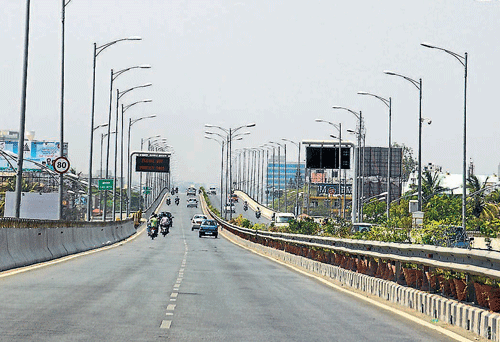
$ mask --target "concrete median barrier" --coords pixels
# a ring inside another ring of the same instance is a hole
[[[50,252],[53,258],[59,258],[65,256],[69,254],[67,250],[64,245],[64,228],[48,228],[47,231],[47,245]]]
[[[52,259],[52,255],[48,249],[47,234],[47,228],[33,228],[25,229],[21,228],[20,230],[23,232],[24,236],[23,235],[24,241],[28,242],[29,246],[28,251],[24,253],[30,261],[34,261],[36,263],[43,262]]]
[[[10,254],[8,250],[7,234],[8,228],[0,228],[0,271],[2,271],[10,269],[16,267],[16,264],[14,260]]]

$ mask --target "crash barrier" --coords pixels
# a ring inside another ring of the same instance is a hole
[[[160,193],[156,199],[151,203],[149,207],[144,210],[144,213],[143,217],[149,217],[152,213],[161,203],[165,196],[169,191],[169,189],[168,188],[164,188]]]
[[[248,205],[253,211],[257,211],[257,207],[260,208],[262,216],[270,220],[271,220],[274,213],[276,213],[276,212],[269,208],[257,202],[252,198],[242,191],[236,190],[234,192],[238,197],[244,201],[246,200],[248,204]]]
[[[483,306],[494,306],[496,310],[500,309],[500,293],[487,289],[487,285],[467,283],[458,279],[448,280],[442,277],[432,276],[431,270],[437,268],[488,276],[499,277],[500,252],[474,251],[452,248],[330,238],[253,230],[232,225],[211,213],[202,199],[202,208],[219,222],[223,229],[232,233],[239,242],[247,247],[292,265],[298,266],[316,274],[336,280],[342,284],[417,311],[431,317],[434,322],[441,321],[469,330],[480,336],[496,341],[500,341],[500,315],[481,308],[477,305],[462,303],[467,300]],[[417,269],[402,268],[405,263],[418,264]],[[453,295],[458,296],[459,300],[453,299]],[[437,289],[441,294],[434,293]]]
[[[80,252],[86,251],[119,242],[136,233],[133,220],[129,219],[121,221],[101,222],[83,222],[22,219],[4,218],[0,220],[0,271],[21,267],[58,258]]]

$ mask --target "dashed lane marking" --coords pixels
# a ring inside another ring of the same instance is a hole
[[[163,320],[160,327],[162,329],[170,329],[172,321],[170,320]]]
[[[174,311],[176,306],[175,304],[169,304],[167,307],[167,311]]]

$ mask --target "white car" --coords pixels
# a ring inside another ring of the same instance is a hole
[[[217,193],[216,188],[214,187],[210,187],[208,191],[208,194],[211,195],[216,195]]]
[[[196,198],[189,198],[187,201],[187,207],[190,208],[188,207],[193,207],[197,208],[198,206],[198,202]]]
[[[196,229],[200,229],[199,228],[201,224],[204,220],[208,219],[206,215],[201,214],[197,214],[195,215],[194,215],[191,221],[192,223],[192,230]]]

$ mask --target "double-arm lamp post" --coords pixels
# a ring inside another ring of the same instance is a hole
[[[446,49],[434,46],[427,43],[422,43],[421,45],[428,48],[440,50],[445,52],[457,59],[461,63],[464,68],[464,91],[463,126],[463,173],[462,182],[463,180],[462,189],[462,225],[465,232],[466,226],[466,162],[466,143],[467,103],[467,75],[468,69],[467,64],[468,58],[468,54],[466,51],[463,56]]]
[[[214,134],[218,135],[223,139],[217,139],[208,135],[203,136],[205,137],[205,138],[213,140],[219,143],[221,147],[221,160],[220,179],[220,214],[222,218],[223,210],[223,181],[223,170],[224,154],[225,138],[221,135],[217,133],[207,132],[204,133],[210,134]]]
[[[387,99],[374,94],[362,91],[359,91],[358,94],[361,95],[366,95],[371,96],[376,98],[382,102],[387,106],[389,110],[388,115],[389,113],[388,122],[388,160],[387,183],[387,201],[386,208],[387,222],[389,222],[390,216],[391,191],[391,166],[392,152],[391,148],[392,148],[391,136],[392,106],[392,98],[390,97]]]
[[[235,133],[239,130],[246,127],[250,128],[255,126],[255,123],[251,123],[249,124],[243,125],[233,129],[233,128],[226,129],[222,127],[210,124],[205,124],[205,127],[212,128],[217,128],[221,130],[226,133],[227,137],[227,142],[228,156],[227,160],[229,165],[229,194],[232,194],[232,162],[231,158],[232,140],[235,136]],[[230,218],[232,218],[232,211],[230,211]]]
[[[99,46],[94,42],[93,59],[93,65],[92,88],[91,118],[90,127],[90,137],[89,160],[89,166],[88,189],[87,212],[87,220],[90,221],[91,219],[92,197],[92,174],[93,140],[94,117],[95,105],[95,82],[96,60],[98,55],[104,50],[110,46],[121,41],[130,41],[141,40],[141,37],[130,37],[128,38],[119,39]]]

